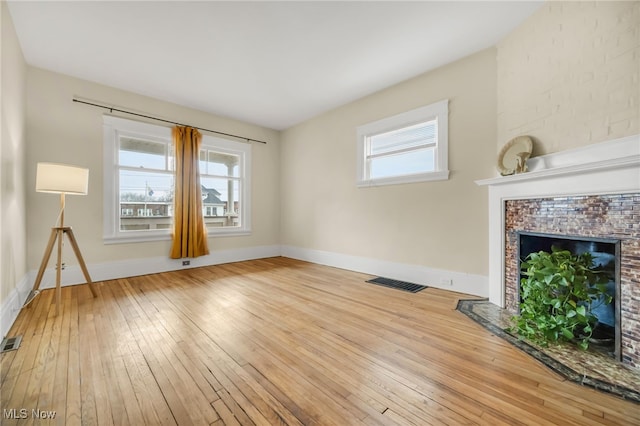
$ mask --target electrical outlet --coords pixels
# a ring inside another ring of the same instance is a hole
[[[189,266],[190,264],[190,260],[183,260],[182,262],[182,266]]]
[[[452,279],[444,278],[442,279],[441,280],[441,285],[444,286],[452,286],[453,284],[453,283]]]

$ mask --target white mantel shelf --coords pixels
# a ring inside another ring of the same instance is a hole
[[[609,141],[571,150],[530,158],[527,163],[530,172],[505,176],[501,176],[475,181],[478,186],[506,185],[519,182],[541,180],[555,177],[577,175],[609,170],[631,168],[640,166],[640,134],[629,137]]]
[[[610,160],[594,161],[587,164],[578,164],[569,166],[538,170],[525,173],[497,177],[474,181],[478,186],[496,185],[501,185],[527,181],[541,180],[561,176],[577,175],[599,171],[638,167],[640,164],[640,155],[634,155],[628,158],[623,158]]]
[[[625,193],[640,193],[640,134],[595,144],[575,149],[529,159],[527,163],[530,172],[515,175],[495,177],[476,181],[476,185],[488,187],[489,233],[489,301],[504,308],[505,298],[504,266],[505,258],[505,202],[509,200],[569,196],[614,194]]]

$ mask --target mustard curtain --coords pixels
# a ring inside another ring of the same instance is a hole
[[[173,240],[170,257],[175,259],[187,257],[191,258],[209,254],[207,239],[207,233],[202,212],[202,204],[198,157],[202,134],[196,129],[184,126],[175,126],[172,132],[175,149],[175,179],[174,202],[174,225]]]

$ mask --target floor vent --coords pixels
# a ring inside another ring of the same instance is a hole
[[[365,282],[384,286],[401,290],[413,293],[416,293],[428,287],[408,282],[390,279],[388,278],[378,277]]]
[[[2,353],[18,349],[20,345],[22,338],[22,336],[17,336],[15,337],[7,338],[5,337],[2,341],[0,345],[0,353]]]

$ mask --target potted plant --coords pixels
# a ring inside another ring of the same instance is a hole
[[[575,256],[571,252],[553,247],[551,253],[542,251],[529,254],[521,265],[522,269],[520,314],[513,317],[517,333],[523,337],[545,346],[549,343],[561,340],[574,342],[581,348],[586,350],[597,319],[591,312],[591,308],[594,303],[611,303],[612,298],[606,291],[607,278],[595,269],[591,253],[586,252]]]

